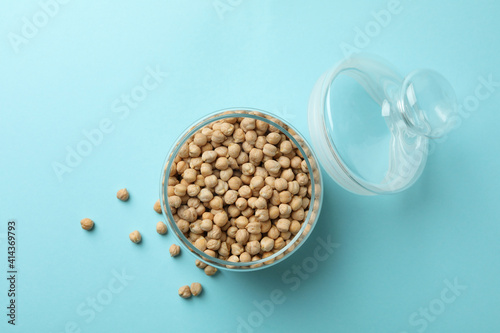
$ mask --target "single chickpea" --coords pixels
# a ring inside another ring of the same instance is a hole
[[[300,231],[301,227],[301,223],[299,221],[295,220],[293,220],[290,225],[289,230],[293,235],[297,234]]]
[[[293,147],[290,141],[286,140],[284,141],[282,141],[280,145],[280,151],[282,154],[286,154],[290,153],[293,149]]]
[[[281,203],[279,193],[278,191],[274,190],[273,193],[272,197],[269,200],[272,205],[277,206]]]
[[[308,192],[308,187],[304,186],[300,187],[298,195],[303,198],[305,198],[308,194],[309,190]]]
[[[188,158],[189,156],[189,151],[187,143],[183,144],[179,150],[178,156],[180,156],[182,158]]]
[[[266,200],[268,200],[271,198],[273,191],[273,189],[268,185],[266,185],[260,189],[259,194],[260,197]]]
[[[199,173],[195,171],[197,170],[191,169],[186,169],[182,175],[182,178],[190,184],[190,183],[194,183],[196,181],[196,177],[198,174]]]
[[[205,187],[205,177],[202,175],[198,175],[196,180],[195,185],[202,187]]]
[[[274,145],[278,144],[281,140],[281,138],[280,134],[273,132],[274,133],[269,133],[266,137],[267,142],[273,145]]]
[[[216,225],[212,225],[212,226],[211,230],[207,232],[207,238],[210,239],[221,239],[222,233],[221,229],[220,227]],[[201,225],[200,223],[200,227],[203,226],[203,220]]]
[[[168,186],[174,186],[178,184],[179,184],[179,180],[175,177],[169,177],[168,182]]]
[[[226,136],[230,136],[233,134],[234,130],[234,125],[227,122],[223,122],[225,123],[221,124],[220,131]]]
[[[238,191],[239,196],[243,198],[248,199],[252,196],[252,192],[251,188],[247,185],[244,185],[240,187]]]
[[[218,157],[227,157],[228,155],[228,148],[224,146],[221,146],[216,148],[213,150],[217,153]]]
[[[230,247],[226,242],[222,242],[220,247],[218,251],[219,255],[225,257],[229,256],[230,251]]]
[[[191,184],[187,186],[187,192],[186,192],[188,196],[192,197],[196,197],[199,193],[201,190],[200,186],[193,184]]]
[[[299,184],[301,186],[306,186],[309,182],[309,177],[304,173],[298,173],[295,178],[296,178],[296,180]]]
[[[264,178],[260,176],[255,176],[251,179],[250,183],[250,187],[253,191],[254,190],[260,191],[264,186],[265,185]]]
[[[249,160],[249,156],[246,152],[242,151],[238,157],[237,156],[236,160],[239,165],[242,165],[248,162]]]
[[[263,133],[267,132],[268,128],[269,128],[269,124],[267,122],[260,120],[256,120],[256,125],[255,129]]]
[[[291,168],[283,170],[281,174],[281,178],[285,179],[288,182],[290,182],[294,180],[295,179],[295,175],[292,170],[293,169],[289,169]]]
[[[242,253],[243,253],[245,249],[244,248],[240,243],[233,243],[231,246],[231,253],[234,255],[238,256]]]
[[[296,156],[291,159],[291,167],[294,169],[299,169],[301,165],[302,159],[300,157]]]
[[[179,288],[178,292],[179,296],[186,299],[191,297],[191,291],[188,285]]]
[[[242,173],[245,175],[250,176],[254,174],[255,170],[255,166],[251,163],[244,163],[241,168]]]
[[[274,219],[273,220],[279,217],[280,213],[279,208],[276,206],[273,206],[269,207],[269,215],[270,219]]]
[[[289,217],[292,212],[292,209],[290,205],[281,203],[283,204],[281,204],[279,205],[280,217],[285,218]]]
[[[211,191],[205,188],[203,188],[202,190],[201,188],[199,195],[198,193],[198,198],[199,198],[201,202],[209,202],[213,199],[213,195]]]
[[[220,174],[220,179],[224,181],[227,181],[232,177],[233,173],[233,169],[229,168],[226,169],[221,171]]]
[[[228,216],[226,212],[221,212],[214,215],[214,223],[219,227],[223,227],[228,221]]]
[[[204,237],[200,237],[195,241],[194,245],[197,249],[201,251],[205,251],[207,248],[207,242],[205,238]]]
[[[293,211],[295,211],[301,208],[302,208],[302,198],[299,196],[294,196],[292,199],[291,203],[290,201],[290,206]]]
[[[255,165],[259,165],[261,162],[263,158],[264,152],[263,154],[263,150],[256,148],[252,148],[249,153],[249,162]]]
[[[240,177],[241,180],[244,185],[250,185],[251,179],[254,177],[250,175],[246,175],[242,174]]]
[[[139,231],[136,230],[132,232],[129,235],[130,240],[134,243],[136,243],[136,244],[141,242],[142,238],[141,233],[140,235]]]
[[[305,197],[307,198],[301,198],[302,200],[302,207],[303,209],[307,209],[309,206],[310,202],[309,198]]]
[[[235,158],[231,157],[228,158],[229,167],[232,169],[233,169],[233,174],[234,172],[234,171],[238,170],[239,172],[239,165]]]
[[[204,271],[207,276],[211,276],[215,274],[217,272],[217,268],[210,266],[206,266],[208,267],[205,267]]]
[[[174,191],[175,195],[181,197],[185,195],[186,195],[187,187],[185,185],[181,184],[177,184],[176,186],[175,184]]]
[[[304,160],[303,159],[300,166],[302,171],[302,172],[307,173],[309,173],[309,169],[307,165],[307,162]]]
[[[262,149],[267,142],[266,137],[262,135],[259,135],[257,138],[257,139],[254,146],[256,147],[254,148]],[[259,134],[258,132],[257,134]],[[262,134],[264,134],[263,132]]]
[[[214,151],[204,151],[202,155],[202,160],[207,163],[212,163],[216,160],[218,156],[216,152]]]
[[[185,234],[186,233],[189,231],[189,222],[183,219],[179,219],[176,223],[177,226],[181,232]]]
[[[277,223],[276,222],[276,226],[280,232],[288,232],[291,224],[291,221],[288,219],[279,219]]]
[[[244,198],[237,198],[235,205],[238,210],[243,210],[247,208],[247,200]]]
[[[267,171],[264,167],[256,167],[256,172],[255,170],[254,176],[259,176],[263,178],[265,181],[265,178],[269,176],[268,172]]]
[[[166,224],[161,221],[157,223],[156,228],[157,233],[163,235],[167,233],[167,228]]]
[[[268,237],[274,240],[275,239],[276,239],[280,236],[280,232],[276,226],[274,224],[269,230],[267,234]]]
[[[227,212],[230,217],[236,217],[240,215],[240,211],[235,205],[231,205],[227,208]]]
[[[189,156],[189,157],[193,157],[192,158],[200,156],[201,152],[201,148],[197,145],[193,143],[192,143],[188,146]]]
[[[275,189],[275,182],[276,178],[271,176],[269,176],[265,178],[265,181],[266,185],[267,185],[273,189]]]
[[[274,245],[274,240],[268,237],[264,237],[260,242],[261,250],[265,252],[271,251],[273,249]]]
[[[235,143],[242,143],[245,139],[245,133],[242,128],[238,128],[234,130],[233,137]]]
[[[190,224],[190,231],[194,234],[199,235],[203,234],[204,231],[201,228],[201,221],[198,220]]]
[[[218,181],[217,176],[213,174],[214,175],[212,175],[205,177],[205,185],[209,188],[213,188],[217,185]],[[202,190],[203,192],[203,189]]]
[[[210,207],[213,209],[219,210],[223,209],[223,199],[221,197],[217,196],[216,195],[209,203]]]
[[[287,204],[291,202],[292,198],[292,194],[288,191],[283,191],[279,193],[279,198],[281,203]]]
[[[249,234],[260,234],[261,232],[261,223],[259,222],[251,222],[246,225],[246,229],[247,229]]]
[[[215,167],[219,170],[225,170],[229,167],[229,163],[227,158],[225,157],[220,157],[216,160]]]
[[[193,140],[193,143],[200,147],[201,147],[207,144],[208,138],[207,140],[207,136],[201,133],[196,133]]]
[[[220,179],[219,179],[217,184],[214,189],[215,193],[222,196],[223,195],[226,193],[229,188],[228,183]]]
[[[249,241],[259,241],[260,243],[260,239],[261,240],[263,236],[262,237],[262,233],[258,233],[254,234],[250,234]]]
[[[240,256],[239,258],[240,262],[250,262],[251,260],[251,255],[247,252],[243,252]]]
[[[234,190],[228,190],[224,195],[224,201],[227,205],[231,205],[235,203],[238,198],[238,192]]]
[[[247,202],[248,206],[253,209],[255,209],[255,202],[257,199],[256,197],[252,197],[248,199]]]
[[[286,190],[288,186],[288,182],[284,179],[282,178],[278,178],[275,180],[274,187],[275,189],[280,192]]]
[[[94,227],[94,223],[91,219],[87,218],[85,218],[80,221],[81,225],[81,227],[85,230],[90,230]]]
[[[226,140],[226,136],[219,130],[214,130],[214,131],[211,137],[212,143],[216,143],[220,144]]]
[[[273,157],[277,154],[278,150],[279,149],[275,146],[269,143],[268,143],[266,144],[265,144],[262,150],[263,154],[268,156]]]
[[[244,245],[247,243],[249,236],[249,232],[245,229],[239,229],[236,233],[235,238],[236,242],[240,244]]]
[[[285,240],[289,240],[292,234],[290,233],[292,232],[287,231],[289,232],[282,232],[280,233],[280,237],[284,239]]]
[[[126,188],[122,188],[124,189],[120,189],[117,193],[117,198],[122,201],[127,201],[129,198],[129,194]]]
[[[162,212],[160,200],[157,200],[154,205],[154,207],[153,207],[155,211],[159,214],[163,213]]]
[[[190,291],[193,296],[197,296],[201,294],[202,290],[202,287],[200,283],[192,283],[190,287]]]
[[[281,236],[274,241],[274,250],[281,250],[286,245],[285,241]]]
[[[278,161],[274,160],[270,159],[272,160],[267,160],[264,164],[265,169],[269,172],[270,175],[279,175],[279,174],[281,167],[281,166]]]
[[[247,131],[245,135],[245,142],[253,146],[255,143],[258,137],[256,132],[252,130],[248,131]]]
[[[196,259],[195,263],[196,267],[201,268],[199,269],[204,269],[207,265],[207,264],[197,259]]]
[[[256,124],[255,119],[247,117],[244,117],[240,123],[240,128],[247,132],[247,131],[255,129]]]
[[[231,190],[240,190],[238,189],[242,186],[242,182],[240,178],[236,177],[233,177],[228,180],[228,185]]]
[[[220,249],[221,243],[220,239],[211,239],[207,241],[207,248],[210,250],[214,251],[218,251]]]
[[[262,197],[260,197],[255,201],[254,205],[256,209],[266,209],[267,207],[267,200]]]
[[[302,221],[304,220],[306,215],[304,209],[301,208],[297,210],[293,212],[292,211],[291,217],[296,220],[298,221]]]
[[[268,221],[269,219],[269,213],[267,209],[257,209],[255,213],[255,215],[258,221],[263,222]]]
[[[278,159],[278,164],[279,162],[282,169],[286,169],[290,167],[290,159],[288,157],[284,156],[280,156]]]
[[[261,248],[260,246],[260,242],[256,240],[252,241],[250,241],[246,244],[245,249],[250,255],[255,255],[259,253]]]
[[[232,143],[234,144],[229,145],[228,149],[228,153],[229,157],[233,157],[235,159],[238,157],[241,151],[241,146],[238,144]]]
[[[235,223],[236,228],[242,229],[246,227],[249,223],[249,219],[244,216],[238,216],[240,217],[236,218]],[[233,239],[235,235],[230,235],[228,231],[228,236],[233,237]],[[229,232],[229,229],[228,230]]]
[[[213,227],[213,223],[212,220],[208,219],[203,219],[199,225],[200,229],[206,232],[211,231]]]

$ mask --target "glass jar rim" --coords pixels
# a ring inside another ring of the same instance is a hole
[[[313,213],[314,208],[317,204],[317,211],[320,211],[323,197],[322,192],[322,178],[317,157],[305,139],[296,129],[283,119],[268,112],[258,109],[246,107],[239,107],[237,108],[227,108],[216,111],[197,120],[182,133],[177,139],[166,156],[161,173],[160,190],[160,195],[162,206],[162,212],[164,217],[168,222],[184,248],[196,254],[198,258],[206,264],[215,266],[226,270],[235,271],[253,271],[272,266],[277,263],[282,261],[298,249],[311,233],[317,221],[311,224],[309,222]],[[284,134],[296,145],[306,162],[310,175],[312,190],[308,213],[302,224],[300,231],[295,235],[288,244],[278,251],[270,256],[256,261],[244,262],[232,262],[214,257],[210,256],[196,248],[186,237],[177,226],[166,197],[166,192],[169,174],[172,164],[180,149],[187,140],[199,130],[210,123],[223,119],[236,117],[247,117],[264,121],[280,130]],[[285,253],[288,249],[295,245],[294,249],[286,256],[269,264],[264,263],[274,259],[280,255]],[[313,175],[313,165],[308,156],[312,156],[315,165],[318,170],[317,174],[319,182],[315,181]],[[305,235],[305,230],[310,224],[310,228]],[[296,136],[300,138],[301,142],[296,139]],[[236,268],[249,268],[247,269],[234,269]],[[316,221],[319,216],[315,215]],[[235,268],[230,268],[226,266],[232,266]],[[289,128],[285,129],[283,125]]]

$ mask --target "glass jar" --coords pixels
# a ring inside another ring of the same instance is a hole
[[[298,131],[285,121],[264,111],[250,108],[224,109],[211,114],[196,122],[185,131],[178,139],[168,154],[165,160],[161,178],[160,195],[162,203],[163,213],[171,229],[180,241],[181,245],[198,259],[214,267],[236,271],[249,271],[271,266],[293,254],[305,241],[316,224],[321,207],[323,198],[322,191],[323,187],[322,178],[316,155]],[[311,197],[308,212],[300,230],[285,247],[270,256],[257,261],[245,262],[231,262],[210,256],[196,248],[184,235],[177,225],[168,202],[167,193],[168,179],[172,164],[180,149],[188,139],[205,126],[215,121],[235,117],[248,117],[263,121],[277,128],[291,140],[299,150],[307,164],[311,181]]]
[[[308,124],[313,145],[319,159],[303,137],[287,122],[264,111],[249,108],[221,110],[198,121],[182,134],[167,156],[163,169],[160,193],[164,214],[174,232],[184,247],[205,263],[220,268],[236,271],[248,271],[270,266],[294,253],[307,238],[317,221],[323,197],[323,186],[319,163],[336,182],[349,191],[362,195],[371,195],[395,193],[404,190],[413,184],[423,171],[427,158],[429,141],[448,133],[459,121],[455,93],[450,84],[437,72],[430,70],[417,70],[403,77],[386,62],[374,56],[358,55],[342,61],[320,77],[313,88],[308,107]],[[250,117],[264,121],[274,126],[288,136],[300,150],[306,162],[311,176],[312,192],[309,211],[300,231],[284,248],[270,256],[254,262],[230,262],[211,257],[197,249],[177,227],[166,197],[167,189],[165,182],[169,175],[170,168],[182,145],[195,133],[204,126],[215,121],[234,117]]]

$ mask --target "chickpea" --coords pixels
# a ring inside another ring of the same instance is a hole
[[[189,230],[189,222],[183,219],[179,219],[176,223],[176,224],[180,231],[184,233],[184,234],[188,232]]]
[[[242,143],[245,139],[245,132],[240,128],[236,129],[235,129],[233,133],[233,138],[235,143]]]
[[[240,215],[240,211],[235,205],[231,205],[227,208],[227,212],[230,217],[236,217]]]
[[[243,210],[247,208],[247,200],[244,198],[237,198],[235,205],[238,210]]]
[[[237,243],[244,245],[246,244],[249,238],[249,232],[245,229],[239,229],[236,233],[235,238]]]
[[[254,118],[244,117],[240,123],[240,128],[246,132],[248,132],[247,131],[255,129],[256,123]]]
[[[255,165],[259,165],[260,164],[262,160],[264,155],[263,150],[256,148],[252,148],[249,153],[249,162]]]
[[[236,228],[242,229],[246,227],[248,225],[249,221],[245,216],[238,216],[240,217],[236,218],[235,223]],[[233,237],[233,239],[235,235],[230,235],[228,231],[228,236]]]
[[[202,160],[207,163],[212,163],[216,160],[218,156],[216,152],[214,151],[204,151],[202,155]]]
[[[229,205],[231,205],[235,203],[238,198],[238,192],[234,190],[228,190],[224,195],[224,202]]]
[[[254,174],[255,170],[255,166],[251,163],[244,163],[242,166],[241,170],[244,175],[250,176]]]
[[[301,227],[301,223],[295,220],[293,220],[290,225],[289,230],[293,235],[297,234],[300,231]]]
[[[213,188],[217,185],[218,181],[217,176],[215,175],[211,175],[207,177],[206,177],[204,181],[205,181],[205,185],[209,188]]]
[[[242,186],[242,182],[240,178],[236,177],[233,177],[228,180],[228,185],[231,190],[240,190],[238,189]]]
[[[193,184],[191,184],[187,186],[187,190],[186,192],[188,196],[192,197],[196,197],[199,193],[201,190],[200,186]]]
[[[292,196],[290,192],[288,191],[283,191],[279,193],[279,198],[281,203],[283,203],[287,204],[291,202]]]
[[[260,191],[264,186],[265,185],[264,178],[260,176],[256,176],[252,178],[250,182],[250,187],[252,190],[256,190]]]
[[[244,252],[245,249],[244,248],[242,244],[238,243],[233,243],[231,246],[231,252],[232,254],[237,256]]]
[[[274,219],[273,220],[279,217],[280,214],[279,207],[275,206],[271,206],[269,209],[269,215],[270,219]]]
[[[280,204],[279,206],[280,216],[284,218],[285,218],[289,217],[292,212],[292,209],[290,205],[286,204]]]
[[[201,202],[209,202],[213,199],[213,195],[211,191],[205,188],[204,188],[199,192],[198,197],[199,198]]]
[[[258,221],[263,222],[268,221],[269,219],[269,213],[267,209],[257,209],[255,213],[255,215]]]
[[[274,145],[278,144],[281,140],[281,136],[277,133],[269,133],[266,137],[267,142],[273,145]]]
[[[295,178],[296,178],[296,180],[300,186],[306,186],[309,182],[309,177],[304,173],[298,173]]]
[[[249,160],[249,156],[246,152],[242,151],[238,157],[237,156],[236,160],[239,165],[242,165],[248,162]]]
[[[224,135],[229,137],[230,136],[233,134],[234,130],[234,125],[226,122],[222,124],[221,125],[220,130]]]
[[[272,160],[267,160],[264,164],[265,169],[269,172],[270,175],[278,175],[280,171],[281,167],[281,166],[278,161]]]
[[[220,174],[220,179],[224,181],[227,181],[232,177],[233,173],[233,169],[229,168],[226,169],[221,171]]]
[[[288,182],[294,181],[295,175],[292,170],[293,169],[285,169],[281,174],[281,178],[285,179]]]
[[[267,252],[272,250],[274,246],[274,240],[268,237],[264,237],[260,242],[261,251]]]
[[[231,157],[235,159],[238,157],[241,151],[241,147],[239,144],[233,143],[228,147],[228,153],[229,157]]]
[[[268,143],[266,144],[265,144],[262,150],[263,154],[268,156],[273,157],[277,154],[278,150],[279,149],[275,146],[269,143]]]
[[[291,224],[291,221],[288,219],[279,219],[277,223],[276,224],[277,229],[281,232],[288,232]]]
[[[248,199],[252,196],[252,192],[251,188],[247,185],[243,185],[245,186],[241,186],[238,191],[239,196],[243,198]]]
[[[215,214],[213,222],[219,227],[223,227],[228,221],[228,216],[226,212],[222,212]]]
[[[246,244],[245,249],[245,251],[249,253],[251,255],[255,255],[259,253],[261,248],[259,241],[255,240],[254,241],[250,241]]]

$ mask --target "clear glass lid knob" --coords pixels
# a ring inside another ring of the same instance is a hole
[[[340,185],[353,192],[368,195],[398,192],[412,185],[420,175],[425,165],[428,152],[428,140],[442,136],[453,128],[457,115],[457,105],[455,93],[449,82],[434,70],[421,70],[415,71],[404,78],[386,62],[373,56],[354,56],[343,61],[320,77],[316,84],[310,97],[308,114],[311,138],[324,168]]]

